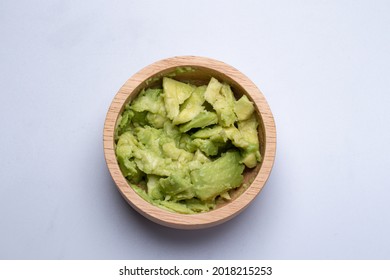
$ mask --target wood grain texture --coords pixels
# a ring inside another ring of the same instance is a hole
[[[134,75],[119,89],[110,106],[105,120],[103,138],[105,159],[111,175],[124,199],[137,211],[150,220],[165,226],[183,229],[198,229],[218,225],[234,217],[247,207],[260,192],[264,186],[270,174],[274,162],[276,150],[276,129],[272,113],[264,96],[254,83],[236,69],[222,62],[203,57],[187,56],[182,56],[161,60],[146,67]],[[243,94],[247,95],[250,100],[254,102],[259,122],[259,133],[260,149],[263,160],[255,169],[244,169],[244,180],[249,186],[245,190],[242,186],[232,193],[233,200],[218,206],[216,209],[206,213],[194,214],[183,214],[173,213],[152,205],[141,198],[129,185],[119,169],[115,154],[114,132],[118,116],[122,113],[125,104],[135,98],[142,88],[157,85],[162,82],[158,79],[175,72],[176,80],[192,82],[196,84],[207,84],[211,76],[230,84],[235,95],[239,97]],[[176,71],[178,67],[191,67],[194,71],[181,73]]]

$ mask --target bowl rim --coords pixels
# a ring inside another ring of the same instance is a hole
[[[276,151],[276,128],[274,118],[269,106],[263,94],[251,80],[237,69],[221,61],[205,57],[195,56],[177,56],[157,61],[145,67],[129,78],[119,90],[112,101],[107,113],[104,125],[103,136],[103,143],[105,160],[110,173],[120,193],[129,204],[138,212],[150,220],[159,224],[173,228],[184,229],[196,229],[209,227],[217,225],[227,221],[239,214],[254,200],[263,188],[269,177],[274,163]],[[120,171],[115,154],[114,133],[117,120],[125,103],[128,101],[131,94],[145,87],[145,82],[163,72],[178,67],[187,67],[202,68],[217,72],[221,75],[233,80],[246,91],[256,107],[260,115],[263,127],[265,149],[260,169],[253,181],[246,189],[246,190],[235,199],[223,206],[205,213],[191,214],[181,214],[168,211],[153,205],[143,199],[134,191]]]

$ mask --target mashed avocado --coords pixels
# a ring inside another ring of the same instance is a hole
[[[236,100],[230,86],[211,77],[208,85],[197,86],[181,82],[165,76],[162,80],[162,88],[144,88],[137,97],[127,105],[118,120],[115,132],[116,155],[121,172],[136,192],[147,201],[166,210],[187,214],[206,212],[215,208],[217,199],[230,199],[229,191],[240,186],[243,181],[243,172],[245,168],[254,168],[261,160],[257,131],[258,123],[254,113],[253,103],[245,96]]]

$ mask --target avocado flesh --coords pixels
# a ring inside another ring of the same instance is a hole
[[[261,155],[259,149],[259,144],[258,133],[257,126],[258,128],[258,123],[254,114],[249,118],[238,122],[238,129],[245,140],[249,143],[247,147],[244,148],[242,154],[243,158],[242,162],[249,168],[254,168],[257,164],[257,163],[261,161]]]
[[[173,124],[178,125],[178,124],[182,124],[190,121],[198,115],[204,108],[202,105],[203,104],[205,100],[204,95],[205,89],[206,91],[206,86],[200,86],[194,90],[192,94],[183,104],[180,109],[181,109],[180,113],[173,119]]]
[[[205,212],[215,209],[218,199],[230,200],[229,191],[242,185],[244,167],[255,167],[261,160],[257,135],[257,120],[252,113],[249,117],[240,115],[240,103],[248,104],[245,100],[238,103],[228,85],[212,78],[207,86],[195,86],[164,77],[162,83],[163,89],[145,89],[127,105],[118,120],[115,132],[116,145],[115,150],[120,170],[131,186],[140,196],[152,204],[168,211],[186,214]]]
[[[138,97],[134,100],[133,101],[130,107],[133,111],[140,112],[147,111],[153,113],[158,113],[162,115],[166,114],[165,113],[165,111],[164,102],[161,93],[162,93],[162,89],[148,89],[145,91],[146,90],[141,91],[141,92]]]
[[[180,126],[180,132],[186,132],[194,128],[203,128],[207,126],[215,124],[218,122],[218,118],[216,114],[213,112],[206,111],[202,111],[194,118],[189,122],[185,124]]]
[[[220,83],[215,78],[211,78],[206,90],[205,94],[205,98],[208,103],[212,105],[217,114],[219,121],[222,126],[229,126],[233,125],[237,118],[234,112],[234,105],[235,99],[232,91],[231,90],[229,85]]]
[[[179,114],[179,107],[186,99],[190,97],[192,93],[195,89],[195,86],[180,82],[170,78],[164,77],[163,80],[164,102],[167,113],[167,117],[172,120]]]
[[[237,187],[242,183],[243,178],[242,173],[244,169],[244,165],[240,163],[241,157],[238,151],[228,151],[215,161],[206,163],[200,168],[191,172],[191,178],[194,185],[195,193],[198,198],[203,201],[208,201],[213,200],[220,194]]]
[[[243,95],[240,99],[234,102],[234,111],[236,115],[238,120],[240,121],[244,120],[249,119],[254,112],[254,107],[252,102],[250,101],[249,100],[246,95]]]

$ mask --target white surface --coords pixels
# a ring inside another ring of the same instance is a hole
[[[9,259],[273,259],[390,259],[390,133],[389,129],[390,83],[390,1],[242,1],[121,1],[9,1],[0,2],[0,127],[1,131],[0,144],[0,259]],[[117,191],[105,165],[102,143],[103,122],[112,98],[126,79],[145,66],[155,61],[176,55],[201,55],[221,60],[239,69],[255,82],[265,95],[274,114],[278,136],[277,159],[271,176],[264,190],[252,205],[238,217],[227,223],[211,229],[196,231],[182,231],[165,228],[148,221],[130,208]]]

